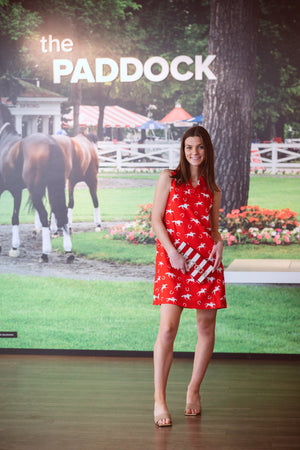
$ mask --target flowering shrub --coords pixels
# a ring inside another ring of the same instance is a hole
[[[272,168],[266,169],[268,168],[250,168],[250,175],[256,175],[267,174],[285,175],[289,176],[293,175],[297,175],[297,177],[300,173],[300,171],[296,169],[295,170],[288,168],[290,169],[276,169],[276,171],[274,173]]]
[[[233,210],[225,216],[222,209],[220,212],[220,226],[221,234],[224,244],[229,246],[235,244],[245,243],[260,244],[284,245],[294,243],[300,243],[299,228],[299,224],[296,220],[297,214],[288,209],[277,210],[261,209],[257,206],[243,206],[239,209]]]
[[[225,216],[224,211],[220,209],[220,221],[219,225],[220,231],[224,244],[229,246],[237,244],[256,244],[285,245],[295,243],[300,243],[300,237],[299,224],[296,219],[297,214],[288,209],[276,210],[271,210],[254,206],[243,206],[238,209],[233,210]],[[157,241],[152,228],[151,222],[152,204],[150,203],[145,205],[139,205],[135,221],[130,223],[116,225],[110,228],[109,235],[105,236],[113,239],[126,240],[135,244],[153,244]]]
[[[152,229],[151,221],[152,205],[151,203],[144,205],[138,205],[139,209],[137,213],[136,220],[130,223],[116,225],[110,228],[110,236],[114,239],[118,239],[127,240],[132,243],[137,244],[153,244],[156,242],[156,238]]]

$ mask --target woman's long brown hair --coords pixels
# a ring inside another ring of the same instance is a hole
[[[206,129],[200,126],[193,126],[186,131],[182,136],[180,152],[180,160],[178,165],[171,177],[175,179],[178,184],[190,182],[190,166],[185,156],[185,142],[187,138],[197,136],[202,138],[205,152],[205,156],[204,161],[200,167],[200,171],[199,176],[203,175],[210,191],[213,193],[220,190],[215,181],[214,160],[214,151],[210,136]]]

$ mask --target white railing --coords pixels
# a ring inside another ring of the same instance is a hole
[[[280,171],[292,171],[296,172],[300,170],[300,143],[279,143],[273,142],[267,144],[253,143],[251,146],[251,169],[260,171],[264,171],[275,174]]]
[[[169,141],[167,142],[156,142],[140,144],[134,144],[123,142],[114,143],[110,142],[98,142],[98,155],[100,168],[114,168],[118,170],[129,168],[175,168],[179,162],[180,142]],[[284,144],[275,143],[263,144],[255,143],[251,145],[251,169],[275,174],[279,171],[292,171],[296,172],[300,170],[300,144],[296,143]]]
[[[174,168],[178,165],[180,144],[179,142],[154,143],[134,144],[128,144],[125,142],[119,142],[115,144],[110,142],[98,142],[98,150],[99,164],[100,168],[111,167],[116,168],[119,170],[126,168]]]

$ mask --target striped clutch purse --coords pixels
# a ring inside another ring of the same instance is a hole
[[[200,284],[209,274],[213,269],[213,262],[204,258],[198,253],[194,249],[184,242],[183,241],[177,249],[182,256],[186,259],[191,276]]]

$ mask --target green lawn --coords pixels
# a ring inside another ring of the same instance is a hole
[[[100,204],[101,215],[102,221],[109,221],[120,220],[129,221],[134,220],[138,207],[138,205],[152,202],[154,193],[154,187],[147,187],[134,189],[130,188],[122,189],[106,189],[98,190],[98,196]],[[73,215],[73,222],[93,222],[93,206],[91,198],[87,189],[75,189],[74,194],[74,201],[75,203]],[[11,195],[7,191],[2,194],[0,201],[0,224],[10,224],[13,207],[13,200]],[[28,211],[27,201],[28,199],[28,192],[24,190],[20,213],[20,223],[34,223],[34,213]],[[49,206],[46,201],[46,206],[49,212]]]
[[[152,350],[159,325],[159,308],[152,306],[152,296],[153,282],[125,282],[89,281],[6,275],[0,275],[1,292],[0,305],[0,330],[18,331],[18,339],[1,339],[1,346],[12,348],[126,350]],[[268,353],[299,353],[299,288],[283,286],[228,285],[226,289],[229,309],[218,311],[215,352]],[[138,264],[155,264],[155,245],[132,245],[127,242],[105,239],[106,231],[99,233],[74,233],[72,239],[74,252],[78,255],[121,263]],[[300,216],[299,187],[299,177],[286,177],[253,176],[250,183],[249,204],[256,204],[262,207],[279,209],[289,207]],[[118,220],[125,221],[134,220],[139,204],[152,203],[155,187],[128,189],[103,189],[99,191],[102,221]],[[236,258],[278,258],[299,259],[299,246],[239,245],[225,248],[223,261],[226,268]],[[196,337],[195,310],[184,310],[179,331],[175,344],[175,351],[193,351]],[[74,222],[93,220],[92,202],[86,189],[76,189],[75,197]],[[13,204],[10,194],[6,192],[0,198],[0,224],[10,224]],[[25,190],[22,203],[20,223],[33,223],[34,217],[26,205],[27,193]],[[158,174],[113,174],[119,177],[150,177],[157,178]],[[62,249],[61,239],[52,240],[53,247]],[[106,177],[112,174],[102,174]]]
[[[255,204],[261,207],[278,209],[289,208],[297,213],[300,219],[300,204],[299,199],[300,177],[288,177],[252,176],[250,180],[250,187],[248,204]],[[102,221],[122,220],[126,221],[135,219],[138,204],[145,204],[153,201],[155,187],[113,189],[102,189],[98,191],[100,203]],[[75,189],[75,204],[73,221],[93,221],[93,208],[91,199],[88,190],[84,189]],[[13,205],[13,201],[11,196],[8,192],[4,192],[1,197],[0,202],[0,224],[10,224]],[[28,195],[26,191],[24,191],[21,208],[20,223],[28,223],[33,222],[33,213],[28,213],[27,203]],[[111,176],[123,178],[122,177],[134,179],[139,178],[148,178],[157,179],[159,174],[100,174],[100,176],[106,177]]]
[[[74,253],[92,258],[142,264],[153,264],[156,256],[152,246],[134,246],[124,242],[115,241],[111,242],[104,239],[102,233],[97,236],[86,233],[82,235],[72,235]],[[300,215],[299,188],[299,177],[252,176],[250,184],[249,204],[257,204],[261,207],[274,208],[278,209],[289,207]],[[117,189],[101,189],[99,192],[102,220],[107,221],[119,220],[124,221],[134,220],[139,205],[152,202],[155,188],[155,187]],[[273,246],[252,245],[242,246],[225,247],[223,261],[226,268],[235,258],[274,258],[299,259],[299,247],[294,245],[277,247]],[[93,211],[92,202],[87,189],[75,189],[74,223],[82,221],[93,221]],[[10,224],[13,204],[11,194],[4,192],[0,200],[0,224]],[[158,179],[158,173],[109,174],[105,173],[98,176],[107,177],[121,177],[135,179]],[[34,219],[33,213],[29,213],[27,205],[28,193],[24,191],[21,210],[20,223],[33,223]],[[53,241],[53,247],[62,249],[61,240]]]
[[[152,351],[159,324],[159,308],[152,305],[152,296],[153,284],[149,282],[127,282],[87,281],[8,275],[0,275],[1,291],[1,330],[18,331],[18,339],[1,339],[2,348],[56,349],[139,350]],[[267,353],[299,353],[299,325],[300,321],[299,288],[291,287],[267,287],[227,285],[228,308],[218,312],[215,352]],[[195,310],[184,310],[174,350],[193,352],[196,340]]]
[[[157,180],[161,171],[161,170],[157,169],[153,172],[133,172],[135,171],[129,172],[106,172],[108,171],[102,172],[100,168],[99,177],[100,178],[118,178],[131,179],[140,180],[142,179]]]
[[[107,189],[98,190],[98,195],[101,213],[101,217],[103,221],[111,221],[115,220],[128,221],[134,220],[139,205],[148,203],[153,201],[155,187],[144,187],[142,188]],[[82,189],[77,189],[74,194],[75,203],[73,219],[74,222],[93,221],[93,208],[92,201],[87,191]]]
[[[94,259],[123,264],[132,264],[149,265],[155,263],[155,245],[137,245],[129,243],[128,241],[107,239],[104,236],[108,234],[108,230],[103,232],[78,233],[72,234],[72,251],[78,256],[84,256],[90,259]],[[58,238],[52,241],[52,248],[63,252],[63,242],[62,238]]]
[[[250,186],[248,204],[251,205],[258,205],[265,208],[272,209],[278,209],[287,208],[298,213],[298,220],[300,220],[300,177],[276,176],[252,176],[250,179]]]
[[[118,263],[137,264],[155,264],[155,260],[156,254],[155,249],[155,245],[132,244],[127,241],[121,240],[115,240],[104,238],[109,233],[106,231],[98,233],[94,232],[88,233],[76,233],[72,235],[72,240],[73,252],[79,256],[84,256],[91,259],[96,259]],[[300,246],[295,244],[284,246],[258,245],[248,245],[239,245],[228,247],[224,247],[223,256],[223,264],[225,268],[235,259],[245,259],[299,259]],[[63,252],[62,238],[58,238],[52,241],[52,248]]]

